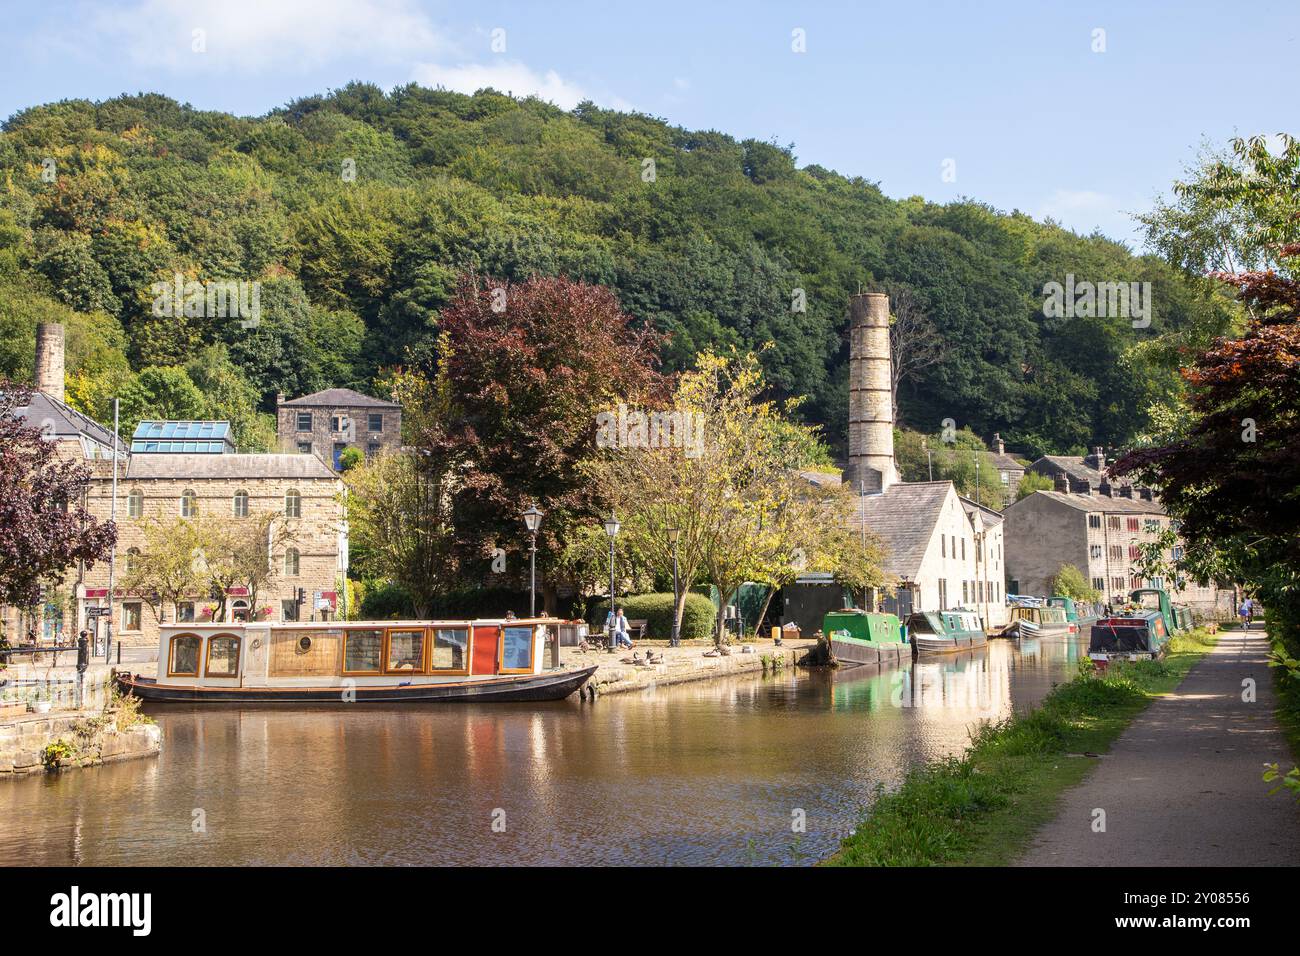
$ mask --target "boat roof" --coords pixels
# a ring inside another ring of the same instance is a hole
[[[384,628],[449,627],[573,623],[564,619],[552,617],[526,618],[425,619],[419,620],[393,620],[290,622],[268,622],[226,623],[205,621],[179,623],[171,622],[161,625],[162,628],[187,630],[204,629],[265,628],[313,630],[346,628],[367,629]]]

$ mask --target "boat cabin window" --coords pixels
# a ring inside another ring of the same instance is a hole
[[[205,673],[207,677],[233,678],[238,676],[238,671],[240,648],[240,639],[232,635],[217,635],[209,638]]]
[[[433,641],[429,669],[434,672],[467,672],[468,664],[469,630],[462,628],[438,628],[433,631]]]
[[[515,672],[531,672],[533,651],[533,627],[506,627],[502,629],[501,658],[501,668],[502,673]]]
[[[344,674],[378,674],[380,670],[383,642],[383,631],[378,630],[345,629],[344,634]]]
[[[201,641],[197,635],[188,634],[171,637],[168,659],[168,676],[187,676],[198,677],[198,672]]]
[[[387,632],[387,651],[385,667],[386,672],[399,672],[422,673],[424,669],[424,657],[425,633],[423,629],[400,630],[392,629]]]

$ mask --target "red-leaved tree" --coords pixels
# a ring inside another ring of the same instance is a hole
[[[37,603],[40,583],[61,584],[71,568],[84,561],[88,567],[108,554],[117,536],[114,524],[97,520],[83,507],[83,496],[91,477],[90,469],[76,460],[60,460],[55,443],[44,440],[40,429],[14,414],[29,402],[30,391],[0,383],[0,603],[26,607]]]

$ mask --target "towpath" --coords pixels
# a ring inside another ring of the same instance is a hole
[[[1041,829],[1019,865],[1136,866],[1242,866],[1295,865],[1300,862],[1300,805],[1285,792],[1270,796],[1261,776],[1264,762],[1279,762],[1290,768],[1292,757],[1274,714],[1273,674],[1268,666],[1268,644],[1263,631],[1223,632],[1216,647],[1193,668],[1175,692],[1156,700],[1132,722],[1084,781],[1064,794],[1058,816]],[[1243,701],[1245,679],[1254,680],[1255,702]],[[1105,812],[1105,832],[1094,830],[1098,809]]]

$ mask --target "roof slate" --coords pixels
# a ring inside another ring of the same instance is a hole
[[[127,480],[144,479],[224,479],[247,478],[334,479],[338,476],[315,455],[303,454],[173,454],[169,455],[139,455],[131,457],[126,474]]]
[[[953,486],[949,481],[911,483],[894,483],[881,495],[858,495],[845,522],[855,528],[865,522],[867,530],[879,536],[888,547],[883,570],[903,580],[915,581],[941,515],[940,512]]]

